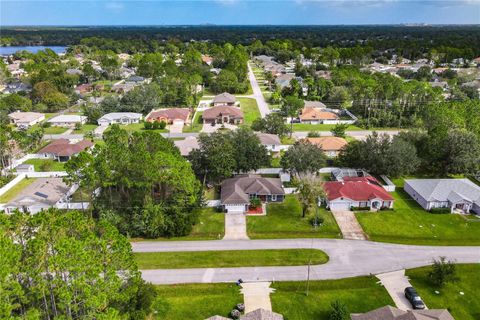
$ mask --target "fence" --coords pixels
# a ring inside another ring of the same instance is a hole
[[[394,192],[396,188],[396,187],[392,181],[385,175],[380,175],[381,179],[387,184],[382,186],[386,191],[390,192]]]

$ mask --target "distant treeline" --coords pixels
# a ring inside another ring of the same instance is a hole
[[[334,46],[340,47],[368,46],[376,50],[398,49],[404,58],[412,55],[412,59],[418,53],[444,47],[454,48],[467,58],[480,55],[480,26],[476,25],[456,26],[410,26],[393,25],[389,26],[192,26],[150,27],[2,27],[0,41],[1,45],[75,45],[85,43],[88,38],[96,38],[109,39],[113,41],[103,43],[104,49],[134,53],[154,51],[166,41],[188,42],[194,40],[198,41],[207,40],[214,43],[222,44],[227,42],[238,44],[248,45],[257,40],[264,42],[279,39],[291,41],[294,48],[304,48]]]

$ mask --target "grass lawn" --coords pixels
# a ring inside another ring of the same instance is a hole
[[[397,191],[392,194],[395,199],[394,209],[387,211],[381,211],[377,213],[363,212],[357,212],[356,215],[365,232],[368,234],[371,240],[376,241],[399,243],[425,245],[480,245],[480,220],[475,221],[474,218],[463,217],[457,214],[436,214],[425,211],[400,187],[397,186]]]
[[[300,123],[296,123],[294,124],[293,125],[293,131],[329,131],[335,127],[337,125],[331,124],[312,124]],[[350,125],[347,130],[348,131],[358,131],[365,130],[361,128],[354,125]]]
[[[384,287],[377,284],[378,279],[371,277],[360,277],[337,280],[315,281],[310,281],[309,290],[309,296],[306,295],[306,282],[276,282],[272,285],[276,290],[271,296],[273,310],[284,315],[285,319],[292,320],[314,319],[319,320],[328,320],[331,307],[331,303],[337,300],[345,304],[349,313],[362,313],[387,305],[394,305],[390,297]]]
[[[24,178],[14,186],[8,191],[1,196],[0,197],[0,203],[6,203],[10,201],[16,197],[20,191],[21,191],[36,180],[37,179],[31,178]]]
[[[273,311],[283,314],[286,320],[303,320],[307,319],[328,320],[331,302],[338,300],[345,304],[349,312],[355,313],[364,312],[387,305],[393,305],[393,302],[384,288],[377,284],[378,279],[371,277],[359,277],[338,280],[318,281],[310,281],[309,293],[306,297],[306,282],[276,282],[271,285],[277,290],[270,295],[272,302]],[[182,319],[201,320],[214,315],[227,316],[237,303],[243,303],[243,296],[235,284],[221,283],[219,284],[189,284],[156,286],[162,302],[157,310],[157,319],[173,320]]]
[[[284,238],[311,238],[315,237],[330,238],[341,238],[341,233],[333,217],[330,212],[323,208],[319,208],[319,216],[324,219],[323,224],[315,229],[310,222],[314,217],[314,212],[310,212],[305,218],[302,218],[301,206],[295,195],[287,195],[283,203],[272,203],[267,205],[267,216],[247,216],[247,230],[249,237],[253,239]]]
[[[213,200],[220,199],[220,194],[218,189],[214,187],[210,188],[205,188],[204,191],[204,196],[205,200]]]
[[[262,266],[284,266],[307,265],[310,260],[312,265],[328,263],[328,256],[322,251],[314,249],[289,249],[285,250],[261,250],[219,251],[181,252],[160,252],[134,253],[139,269],[165,269],[188,268],[218,268],[239,267]]]
[[[216,212],[215,208],[202,208],[198,210],[198,221],[193,227],[192,231],[189,235],[181,237],[163,238],[151,239],[153,241],[170,240],[174,241],[187,240],[215,240],[222,239],[224,235],[224,220],[225,218],[223,213]],[[149,241],[150,239],[146,239],[132,238],[131,241]]]
[[[64,171],[64,164],[63,162],[59,162],[51,159],[30,159],[24,162],[26,164],[30,164],[34,165],[34,170],[37,171]]]
[[[68,129],[68,128],[56,126],[52,126],[50,127],[44,128],[44,133],[47,134],[61,134],[67,131]]]
[[[196,112],[193,119],[192,118],[192,123],[189,125],[185,125],[183,128],[183,132],[200,132],[203,126],[202,120],[201,117],[203,113],[203,111],[199,111],[197,112]]]
[[[238,98],[242,112],[244,113],[244,120],[245,124],[250,125],[251,125],[254,120],[261,117],[257,104],[256,100],[251,98]]]
[[[407,270],[406,274],[410,279],[411,282],[430,309],[437,308],[447,308],[455,319],[468,320],[473,320],[480,319],[480,301],[478,298],[478,294],[480,286],[480,264],[460,264],[456,266],[458,281],[453,283],[448,283],[442,288],[437,288],[428,280],[428,273],[431,267],[425,267]],[[440,292],[439,294],[434,293],[436,290]],[[465,295],[460,295],[461,291]]]
[[[239,303],[243,303],[243,295],[239,292],[239,287],[234,284],[223,283],[221,284],[194,284],[168,285],[156,286],[161,299],[160,308],[157,308],[155,319],[168,320],[190,319],[193,320],[202,320],[215,315],[219,315],[227,317],[230,311]]]
[[[94,124],[85,124],[81,126],[80,130],[74,130],[73,133],[76,134],[84,134],[92,131],[99,126],[96,125]]]

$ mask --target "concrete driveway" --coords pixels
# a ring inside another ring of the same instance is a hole
[[[247,313],[261,308],[265,310],[272,311],[270,296],[270,294],[276,290],[274,288],[270,288],[271,282],[249,282],[247,283],[242,283],[241,285],[242,289],[240,290],[244,297],[245,313]]]
[[[357,240],[367,240],[368,238],[364,232],[355,215],[354,212],[346,210],[344,211],[340,211],[332,210],[332,213],[343,235],[344,239]]]
[[[375,275],[380,280],[382,284],[385,288],[398,308],[402,310],[411,310],[412,308],[411,304],[406,298],[404,294],[404,288],[412,286],[409,281],[405,274],[405,269],[402,270]]]
[[[242,211],[237,213],[225,213],[225,233],[224,240],[242,240],[249,239],[247,235],[246,228],[246,216]]]
[[[169,126],[169,132],[172,133],[182,133],[184,124],[183,122],[175,122],[170,125]]]

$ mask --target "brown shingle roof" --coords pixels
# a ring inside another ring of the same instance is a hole
[[[344,146],[348,144],[348,143],[344,138],[338,137],[325,136],[325,137],[306,138],[306,140],[315,145],[316,145],[325,151],[340,151]]]
[[[257,132],[256,134],[260,141],[262,145],[281,145],[281,143],[280,139],[278,135],[265,133]]]
[[[83,140],[76,143],[70,143],[70,140],[66,139],[59,139],[54,141],[45,147],[41,149],[38,153],[45,153],[54,154],[58,156],[71,156],[93,146],[92,142],[88,140]]]
[[[336,120],[340,117],[334,113],[320,108],[305,107],[302,111],[301,116],[300,114],[300,119],[305,121],[314,120]]]
[[[363,314],[351,314],[351,319],[354,320],[455,320],[451,315],[446,309],[418,310],[412,310],[404,311],[394,307],[389,306],[385,306]]]
[[[274,194],[283,196],[284,192],[280,178],[266,178],[256,175],[241,175],[236,177],[225,180],[221,186],[221,204],[245,204],[249,203],[249,194],[266,195],[270,195]]]
[[[240,320],[282,320],[284,319],[282,315],[271,311],[259,308],[244,315],[240,317]]]
[[[214,119],[222,115],[228,116],[240,119],[243,119],[243,113],[240,109],[240,108],[229,106],[217,106],[219,107],[214,107],[207,109],[203,112],[202,118],[207,120]]]
[[[186,108],[169,108],[167,109],[161,109],[152,111],[148,116],[147,115],[146,121],[151,122],[156,120],[159,121],[164,120],[171,121],[178,120],[182,120],[186,122],[190,113],[190,110]]]

